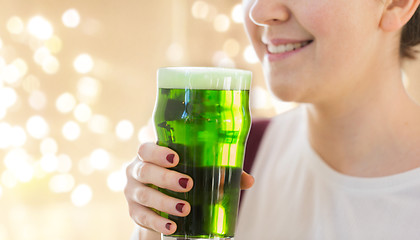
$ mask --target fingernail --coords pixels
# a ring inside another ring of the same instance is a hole
[[[166,229],[170,230],[171,226],[171,223],[166,223],[165,228],[166,226]]]
[[[166,160],[170,163],[172,164],[174,161],[174,159],[175,155],[173,154],[169,154],[166,156]]]
[[[183,211],[183,207],[186,205],[183,203],[178,203],[176,206],[177,212],[178,210],[181,214]]]
[[[180,178],[179,181],[180,186],[184,188],[187,188],[188,180],[188,178]]]

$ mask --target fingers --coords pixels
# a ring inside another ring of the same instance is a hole
[[[132,199],[137,203],[143,206],[151,208],[167,213],[171,215],[179,216],[183,217],[188,215],[191,209],[190,204],[186,201],[174,198],[166,195],[162,193],[155,189],[143,185],[136,188],[136,189],[133,193]]]
[[[162,217],[157,214],[152,210],[139,204],[132,203],[134,204],[130,204],[130,214],[131,218],[135,221],[135,223],[145,228],[150,229],[154,231],[168,235],[172,234],[177,230],[177,225],[172,221],[168,219]]]
[[[160,166],[168,168],[173,167],[177,165],[179,161],[179,157],[177,153],[174,151],[166,147],[159,146],[154,143],[144,143],[146,144],[142,144],[139,148],[138,153],[139,158],[146,162],[152,163]]]
[[[161,167],[154,164],[141,161],[137,161],[134,166],[131,173],[133,178],[142,183],[147,184],[152,184],[156,186],[178,192],[187,192],[191,190],[193,186],[193,182],[192,178],[187,175],[171,170],[166,169]]]
[[[255,180],[254,177],[244,171],[243,170],[241,177],[241,181],[240,186],[242,190],[245,190],[251,188],[253,185]]]

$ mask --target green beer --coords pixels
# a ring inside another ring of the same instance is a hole
[[[180,162],[173,170],[184,173],[192,177],[194,181],[194,188],[189,193],[178,193],[163,189],[159,189],[164,193],[173,197],[186,200],[191,204],[191,213],[185,217],[179,217],[162,213],[162,215],[174,221],[178,226],[177,230],[173,235],[164,237],[164,239],[232,239],[234,235],[240,190],[240,180],[242,169],[245,145],[250,126],[249,97],[249,89],[251,78],[251,72],[241,70],[212,68],[163,68],[158,71],[158,93],[154,116],[155,126],[158,138],[158,145],[166,146],[176,151],[180,157]]]

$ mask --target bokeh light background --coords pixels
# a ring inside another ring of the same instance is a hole
[[[150,1],[128,0],[57,1],[49,0],[0,0],[0,239],[10,240],[33,239],[46,240],[103,239],[128,239],[134,225],[129,217],[123,193],[125,182],[125,167],[132,158],[145,133],[144,128],[151,119],[156,92],[155,79],[157,68],[164,66],[212,66],[244,68],[253,71],[252,110],[254,117],[270,116],[294,105],[273,100],[266,90],[259,64],[243,30],[240,1],[212,0],[203,1],[181,0],[158,0]],[[405,66],[410,80],[418,79],[420,68],[418,62],[411,62]],[[419,85],[417,81],[409,81],[410,86]]]

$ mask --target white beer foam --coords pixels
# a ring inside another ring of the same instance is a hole
[[[209,67],[169,67],[167,68],[160,68],[158,71],[158,88],[192,89],[229,90],[250,90],[252,74],[250,71],[236,69]]]

